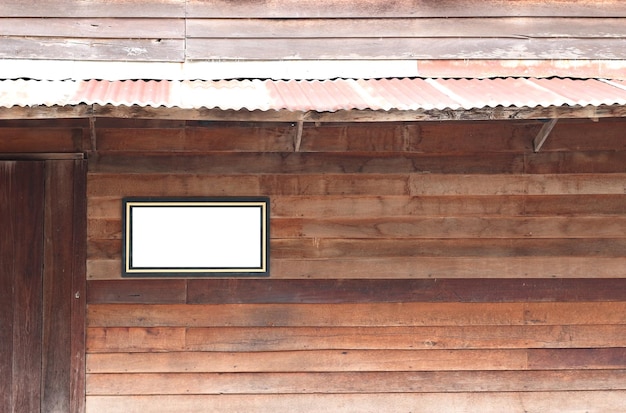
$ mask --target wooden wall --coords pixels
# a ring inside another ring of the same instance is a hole
[[[626,6],[622,1],[565,0],[548,2],[537,0],[510,1],[506,0],[405,0],[390,2],[386,0],[349,1],[339,0],[265,0],[261,1],[149,0],[138,2],[99,0],[86,2],[78,0],[34,1],[5,0],[0,6],[0,58],[143,61],[225,60],[345,59],[625,59],[626,25]]]
[[[591,411],[619,411],[626,402],[626,253],[626,145],[623,120],[559,122],[540,153],[530,149],[541,122],[339,124],[305,125],[299,152],[294,152],[295,125],[113,121],[97,120],[96,150],[90,155],[89,189],[87,406],[89,412],[298,411],[413,411],[416,405],[427,411],[570,411],[583,407]],[[129,195],[205,196],[222,195],[269,195],[272,203],[270,279],[164,280],[120,280],[120,198]]]
[[[87,412],[198,412],[249,411],[262,412],[559,411],[622,412],[626,397],[626,121],[611,119],[559,121],[539,154],[531,149],[542,122],[444,122],[348,124],[305,124],[299,152],[293,151],[297,125],[97,119],[94,137],[81,122],[41,123],[41,141],[64,148],[81,147],[89,156],[88,185]],[[134,195],[173,196],[266,195],[271,198],[271,277],[263,279],[121,279],[121,197]],[[38,128],[33,120],[24,131],[18,122],[0,122],[0,151],[26,151]]]

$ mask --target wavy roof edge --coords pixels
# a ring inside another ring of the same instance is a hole
[[[329,112],[356,110],[390,111],[445,110],[467,110],[502,107],[525,108],[563,106],[599,106],[626,105],[626,80],[521,77],[516,78],[465,79],[409,78],[310,80],[261,80],[171,81],[139,80],[130,81],[73,80],[44,81],[23,79],[11,80],[0,80],[0,107],[99,105],[178,108],[183,109],[205,109],[262,111]]]
[[[163,80],[214,80],[231,79],[318,80],[344,78],[361,79],[419,77],[440,78],[548,77],[605,78],[626,80],[626,60],[496,60],[490,59],[452,60],[306,60],[264,61],[195,61],[173,62],[133,62],[17,59],[0,59],[0,76],[5,79],[26,78],[44,80],[87,80],[91,79],[114,80],[148,79]]]

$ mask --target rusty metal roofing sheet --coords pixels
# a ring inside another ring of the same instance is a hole
[[[229,110],[275,110],[331,112],[343,110],[394,110],[473,109],[501,107],[526,107],[626,105],[626,82],[589,79],[552,78],[548,79],[525,78],[463,79],[402,78],[398,79],[348,79],[297,81],[255,80],[173,81],[138,80],[116,81],[91,80],[75,81],[0,80],[0,107],[27,106],[61,106],[87,104],[195,109],[203,108]]]

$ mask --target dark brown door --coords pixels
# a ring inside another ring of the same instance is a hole
[[[85,195],[84,182],[85,162],[73,160],[41,161],[0,161],[0,412],[13,413],[56,412],[81,412],[84,408],[84,235]]]

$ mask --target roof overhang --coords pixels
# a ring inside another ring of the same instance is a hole
[[[442,79],[428,78],[404,78],[400,79],[340,79],[320,81],[230,80],[208,81],[103,81],[99,80],[77,81],[40,81],[19,79],[0,81],[0,119],[24,119],[96,117],[141,118],[223,121],[314,122],[347,122],[478,120],[549,119],[626,117],[626,82],[618,80],[547,78]]]

